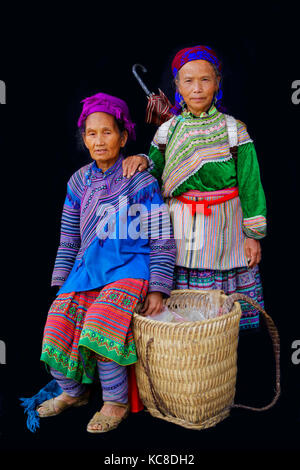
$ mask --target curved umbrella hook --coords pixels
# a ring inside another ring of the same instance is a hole
[[[143,72],[146,73],[147,71],[147,70],[143,65],[139,64],[134,64],[132,68],[132,71],[133,73],[140,85],[143,89],[148,97],[153,94],[153,93],[149,91],[149,90],[144,83],[138,74],[136,70],[139,66]]]

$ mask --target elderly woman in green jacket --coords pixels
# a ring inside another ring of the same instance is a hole
[[[159,127],[151,143],[149,155],[128,157],[123,164],[124,175],[130,177],[136,170],[141,171],[146,168],[159,180],[164,198],[168,203],[173,223],[177,249],[174,289],[221,289],[227,294],[238,292],[247,295],[264,307],[261,281],[258,265],[261,259],[260,241],[266,234],[266,204],[255,147],[244,123],[222,112],[221,101],[221,64],[214,51],[207,46],[196,46],[178,51],[172,63],[172,69],[176,85],[175,105],[172,109],[173,117]],[[259,327],[259,313],[255,308],[241,301],[242,313],[240,329]]]

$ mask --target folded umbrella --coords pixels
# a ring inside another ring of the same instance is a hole
[[[139,83],[145,92],[148,98],[148,101],[146,111],[146,122],[154,124],[158,126],[170,119],[173,115],[170,110],[172,108],[172,104],[163,92],[159,88],[159,94],[155,94],[154,92],[150,92],[136,71],[139,66],[143,72],[147,72],[147,69],[143,65],[139,64],[135,64],[132,68],[133,73]]]

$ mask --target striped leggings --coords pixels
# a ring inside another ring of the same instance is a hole
[[[119,403],[128,403],[128,385],[127,370],[126,366],[122,366],[112,361],[104,361],[98,360],[97,363],[99,377],[102,389],[102,395],[103,401],[115,401]],[[50,370],[51,374],[64,392],[73,397],[77,397],[83,394],[86,390],[86,386],[71,379],[66,377],[60,372],[52,368]]]

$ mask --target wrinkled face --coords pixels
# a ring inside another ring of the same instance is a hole
[[[114,117],[112,115],[102,112],[96,112],[89,115],[86,120],[85,127],[85,133],[83,136],[84,142],[90,153],[92,159],[96,161],[98,167],[104,170],[104,171],[114,164],[119,157],[120,149],[124,147],[127,141],[128,134],[126,130],[121,134]]]
[[[180,68],[176,82],[179,92],[182,96],[187,106],[188,110],[198,117],[202,112],[208,110],[211,104],[215,94],[218,90],[219,84],[219,80],[212,65],[208,61],[202,60],[195,60],[185,64]]]

